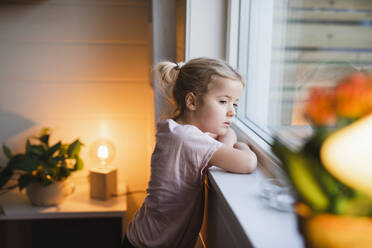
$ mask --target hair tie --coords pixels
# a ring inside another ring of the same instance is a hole
[[[176,70],[180,70],[185,63],[183,62],[177,62],[174,64],[176,64],[175,68]]]

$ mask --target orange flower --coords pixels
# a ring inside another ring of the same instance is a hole
[[[336,122],[336,116],[334,108],[334,92],[330,90],[319,88],[313,88],[310,93],[306,107],[305,111],[305,115],[309,118],[311,122],[317,125],[334,125]]]
[[[336,111],[339,116],[351,118],[355,119],[363,116],[371,112],[372,112],[372,78],[361,74],[354,74],[341,82],[336,88]]]

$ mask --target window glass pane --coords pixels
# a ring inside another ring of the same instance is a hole
[[[274,132],[287,127],[302,130],[308,126],[303,114],[304,102],[307,98],[309,88],[316,86],[327,87],[334,85],[339,79],[355,71],[361,71],[372,72],[372,1],[362,0],[347,1],[343,0],[324,1],[316,0],[253,0],[247,1],[241,0],[240,5],[239,39],[238,58],[238,68],[243,74],[247,81],[246,93],[244,101],[238,114],[239,118],[252,126],[268,141]]]

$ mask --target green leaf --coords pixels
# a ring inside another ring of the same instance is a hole
[[[70,157],[71,158],[79,155],[82,144],[83,145],[79,140],[75,140],[74,142],[69,145],[67,151],[68,157]]]
[[[59,153],[60,156],[64,156],[67,155],[67,151],[69,146],[68,144],[62,144],[60,148]]]
[[[36,180],[35,179],[32,175],[28,174],[24,174],[20,176],[18,180],[20,190],[21,190],[32,182]]]
[[[47,155],[49,156],[53,156],[54,153],[61,148],[62,143],[60,142],[57,143],[48,149],[50,150],[47,151]]]
[[[74,166],[74,170],[79,170],[83,169],[84,165],[84,163],[82,159],[80,157],[76,156],[76,158],[75,156],[76,162]]]
[[[55,162],[54,163],[58,164],[58,162],[63,162],[65,159],[65,157],[61,155],[58,155],[54,157],[51,159]]]
[[[28,138],[26,141],[26,145],[25,148],[27,154],[31,149],[31,144]]]
[[[29,155],[17,154],[9,161],[9,165],[14,169],[26,171],[31,173],[33,171],[37,169],[37,167],[40,163],[39,159],[36,157]]]
[[[293,154],[293,155],[289,156],[287,161],[290,165],[289,169],[289,173],[292,180],[298,191],[306,202],[307,202],[316,210],[322,211],[326,210],[329,206],[329,200],[313,173],[311,168],[311,164],[307,163],[309,162],[305,157],[298,154],[297,155]]]
[[[10,150],[7,146],[3,145],[3,151],[5,155],[8,159],[10,159],[14,156],[13,155]]]
[[[56,176],[58,168],[43,168],[43,171],[45,175],[50,175],[54,180],[56,177]]]
[[[26,147],[26,154],[32,154],[40,156],[43,155],[44,151],[44,150],[43,146],[39,145],[32,145],[28,139],[27,138]]]
[[[335,202],[333,213],[338,214],[344,215],[361,216],[371,216],[372,214],[372,199],[363,194],[359,192],[354,196],[349,198],[345,197],[338,197]]]
[[[12,167],[8,164],[5,168],[0,171],[0,189],[7,183],[12,176],[13,175],[13,171]]]
[[[324,192],[328,193],[327,194],[330,198],[334,199],[341,196],[344,197],[351,197],[355,195],[355,191],[349,187],[345,185],[338,180],[326,170],[321,161],[314,158],[309,154],[303,154],[304,157],[308,160],[312,167],[313,172],[314,170],[314,175],[322,188]]]
[[[57,168],[57,166],[59,162],[57,159],[53,158],[48,158],[47,161],[43,161],[43,163],[42,164],[44,168]]]
[[[48,147],[49,147],[49,139],[50,135],[49,134],[45,134],[43,135],[38,138],[40,141],[40,142],[44,144]]]
[[[40,136],[44,136],[45,135],[50,134],[50,128],[46,127],[44,127],[40,132]]]
[[[58,174],[57,178],[61,180],[62,179],[67,178],[71,173],[71,171],[65,167],[60,167],[58,172],[56,173]]]

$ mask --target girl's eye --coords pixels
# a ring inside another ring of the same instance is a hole
[[[222,100],[218,101],[222,104],[226,104],[228,102],[224,100]]]
[[[238,106],[238,104],[233,104],[234,108],[237,108]]]

